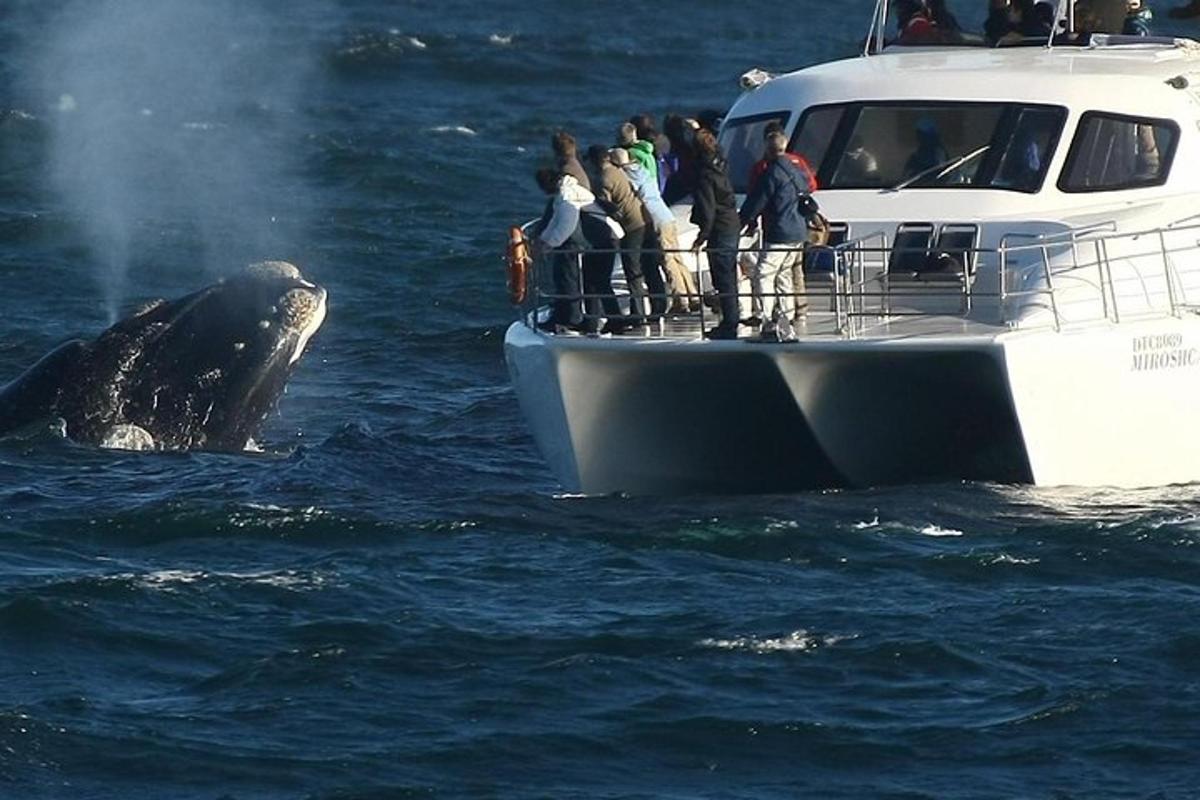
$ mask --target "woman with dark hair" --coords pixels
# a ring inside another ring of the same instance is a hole
[[[695,136],[697,176],[691,220],[699,229],[692,249],[697,253],[706,246],[710,273],[714,287],[719,294],[720,324],[704,333],[707,339],[736,339],[739,319],[736,266],[738,243],[741,225],[737,210],[735,194],[729,179],[727,166],[715,137],[711,131],[701,128]]]
[[[677,204],[693,192],[695,187],[696,173],[694,140],[696,128],[694,121],[672,113],[664,119],[664,133],[669,142],[670,171],[661,191],[663,199],[669,206]]]

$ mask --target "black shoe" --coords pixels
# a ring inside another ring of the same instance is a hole
[[[629,332],[634,326],[623,320],[617,320],[609,319],[600,330],[600,334],[620,335]]]
[[[736,328],[727,328],[719,325],[703,333],[705,338],[715,340],[733,340],[738,338],[737,332]]]
[[[741,320],[738,323],[743,326],[755,327],[759,327],[763,324],[761,318],[756,315],[753,315],[749,317]]]

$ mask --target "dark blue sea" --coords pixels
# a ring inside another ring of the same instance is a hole
[[[781,70],[854,54],[873,2],[484,3],[465,0],[6,0],[0,21],[0,382],[70,335],[93,335],[148,298],[181,296],[262,257],[291,260],[329,291],[329,315],[252,454],[136,454],[90,449],[38,431],[0,441],[0,799],[387,800],[394,798],[931,798],[1200,798],[1200,487],[1136,492],[1064,491],[972,484],[756,497],[582,498],[565,495],[537,454],[506,378],[501,339],[510,320],[500,259],[506,226],[535,215],[542,204],[532,178],[556,126],[605,144],[628,115],[727,107],[746,68]],[[982,23],[983,2],[956,4],[964,23]]]

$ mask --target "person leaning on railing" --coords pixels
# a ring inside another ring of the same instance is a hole
[[[642,204],[647,223],[648,236],[642,254],[642,270],[649,282],[651,274],[659,285],[664,281],[659,270],[665,271],[666,283],[672,299],[668,312],[677,313],[700,310],[700,302],[694,280],[684,264],[679,252],[676,221],[674,214],[661,198],[657,184],[640,164],[633,162],[628,150],[616,147],[610,154],[613,164],[625,172]]]
[[[559,334],[596,333],[602,311],[609,319],[603,332],[618,333],[628,329],[611,286],[612,257],[616,242],[623,232],[595,202],[595,196],[570,175],[563,175],[552,169],[539,169],[535,176],[539,186],[550,198],[542,217],[531,229],[536,255],[550,256],[554,292],[550,320],[538,326],[543,330]],[[582,252],[582,290],[587,296],[587,318],[582,314],[579,257]]]
[[[592,169],[597,203],[625,230],[620,242],[621,262],[630,293],[630,315],[633,322],[644,322],[648,291],[651,318],[660,317],[666,311],[665,288],[656,268],[650,275],[642,272],[642,252],[646,234],[646,222],[641,203],[626,174],[611,162],[608,148],[601,145],[592,145],[586,152],[588,166]]]

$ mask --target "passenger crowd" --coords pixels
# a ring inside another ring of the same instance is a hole
[[[736,338],[740,317],[737,293],[738,247],[742,232],[756,229],[761,218],[764,244],[757,260],[747,266],[754,300],[745,324],[762,325],[764,282],[779,296],[772,318],[792,320],[806,310],[794,300],[804,287],[798,260],[818,207],[810,194],[818,188],[814,172],[801,156],[787,152],[787,138],[778,123],[765,127],[764,158],[751,167],[748,192],[740,211],[716,134],[721,114],[711,111],[692,118],[668,115],[660,135],[650,115],[637,115],[617,128],[613,146],[593,145],[581,153],[573,136],[562,130],[550,137],[555,166],[536,171],[537,184],[549,198],[544,213],[531,231],[536,249],[550,261],[554,286],[551,318],[543,327],[558,332],[618,334],[660,320],[666,315],[698,312],[701,308],[701,288],[682,257],[673,205],[691,200],[691,222],[698,227],[691,251],[706,250],[721,323],[705,334],[713,338]],[[619,253],[629,292],[627,309],[621,307],[611,284],[613,253]]]
[[[698,228],[691,251],[706,250],[712,285],[711,302],[720,313],[720,323],[704,333],[708,338],[736,338],[739,323],[760,327],[764,335],[779,334],[806,315],[802,261],[806,244],[821,241],[824,222],[812,194],[818,189],[815,172],[801,156],[787,151],[788,139],[778,122],[765,126],[762,157],[747,175],[747,195],[739,210],[717,134],[722,113],[708,110],[691,118],[671,113],[664,119],[661,133],[650,114],[638,114],[617,127],[612,145],[593,145],[581,153],[574,137],[561,129],[550,138],[555,165],[536,171],[536,182],[548,199],[543,215],[530,231],[536,253],[549,263],[554,286],[551,316],[541,327],[559,333],[619,334],[662,319],[666,315],[700,312],[703,288],[682,257],[673,205],[691,202],[690,221]],[[1045,0],[990,0],[983,36],[994,46],[1030,37],[1049,37],[1055,21],[1055,6]],[[938,42],[961,36],[963,31],[943,0],[899,0],[895,5],[900,43]],[[749,313],[743,320],[738,295],[739,239],[761,229],[761,246],[743,256],[740,266],[751,285]],[[1140,0],[1127,0],[1123,33],[1149,36],[1150,9]],[[614,253],[619,253],[628,291],[628,305],[623,309],[611,284]],[[1087,0],[1075,5],[1076,29],[1086,34],[1100,29]]]
[[[988,16],[984,24],[984,37],[990,45],[1006,44],[1028,38],[1048,38],[1054,30],[1057,3],[1049,0],[989,0]],[[895,5],[898,21],[898,42],[905,44],[918,44],[934,42],[951,42],[963,39],[964,31],[953,14],[946,7],[945,0],[900,0]],[[1152,11],[1143,0],[1126,0],[1126,13],[1120,30],[1107,30],[1091,0],[1079,0],[1075,5],[1075,36],[1087,36],[1093,33],[1118,33],[1126,35],[1149,36]],[[1178,16],[1179,9],[1172,9],[1171,16]]]

